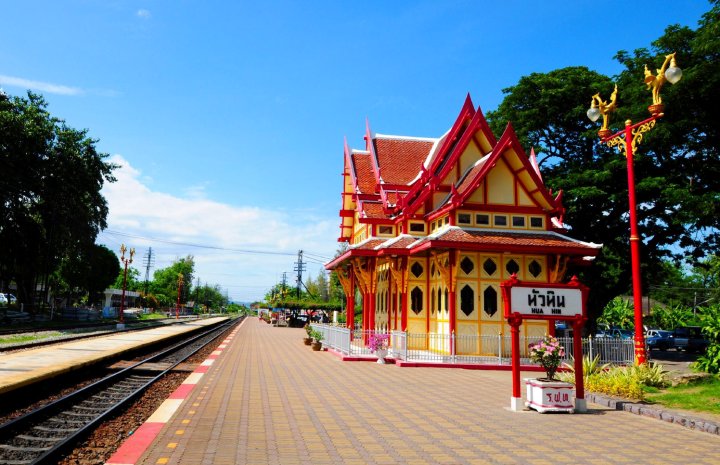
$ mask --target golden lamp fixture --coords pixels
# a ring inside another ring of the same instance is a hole
[[[666,56],[662,66],[656,70],[657,75],[653,75],[646,64],[644,81],[649,89],[652,93],[653,103],[648,108],[649,112],[654,116],[663,114],[664,107],[660,94],[660,90],[666,81],[675,84],[682,78],[682,70],[676,65],[676,52]],[[617,89],[616,85],[609,102],[602,100],[599,93],[592,96],[590,109],[587,111],[587,115],[590,120],[594,122],[598,120],[601,115],[603,118],[603,123],[598,135],[603,139],[611,135],[612,133],[608,127],[609,121],[609,114],[616,109]]]

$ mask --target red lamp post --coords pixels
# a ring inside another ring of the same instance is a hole
[[[182,288],[184,283],[184,279],[182,273],[178,273],[178,291],[177,295],[176,314],[176,319],[179,319],[179,313],[180,303],[182,292]]]
[[[121,256],[120,260],[124,265],[124,269],[122,290],[120,306],[119,315],[119,327],[124,327],[124,307],[128,265],[132,263],[134,254],[135,254],[135,249],[131,248],[129,252],[129,258],[124,257],[127,250],[125,244],[121,244]]]
[[[676,66],[675,53],[666,56],[664,63],[655,76],[645,66],[645,82],[652,91],[653,103],[648,109],[652,116],[638,123],[632,124],[631,120],[626,120],[624,129],[614,134],[608,128],[609,114],[616,110],[617,85],[609,102],[602,101],[599,94],[593,96],[587,115],[594,123],[602,114],[603,118],[603,125],[598,134],[602,142],[611,147],[616,147],[625,154],[627,161],[631,259],[635,333],[634,337],[635,363],[638,365],[646,363],[645,341],[643,328],[642,309],[642,291],[640,269],[640,238],[637,225],[635,185],[633,159],[634,152],[637,146],[642,140],[644,133],[652,129],[656,125],[656,120],[662,117],[664,108],[659,92],[664,82],[669,81],[672,85],[682,78],[682,71]]]

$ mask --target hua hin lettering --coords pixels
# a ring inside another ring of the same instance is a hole
[[[555,315],[562,315],[566,305],[565,299],[565,295],[556,295],[553,290],[548,290],[544,293],[541,291],[536,289],[532,289],[531,293],[527,295],[527,303],[532,314],[544,314],[548,312]]]

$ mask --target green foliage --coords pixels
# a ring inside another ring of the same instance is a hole
[[[602,314],[596,321],[600,324],[605,324],[609,326],[616,326],[625,329],[629,329],[634,328],[634,308],[632,302],[621,298],[616,297],[605,307]]]
[[[645,395],[642,384],[639,380],[632,377],[629,372],[621,367],[616,367],[602,374],[590,375],[585,382],[585,388],[590,391],[635,400],[643,400]]]
[[[609,364],[600,364],[598,355],[592,361],[587,355],[583,359],[584,385],[588,391],[631,399],[643,400],[648,387],[659,388],[668,386],[667,373],[661,365],[652,362],[643,365],[623,366],[613,366]],[[560,374],[560,379],[564,381],[574,383],[574,365],[564,364],[566,371]]]
[[[659,67],[666,54],[677,51],[678,64],[683,68],[683,80],[675,86],[666,85],[662,92],[666,116],[644,137],[635,154],[635,165],[639,231],[644,243],[641,249],[643,288],[649,289],[648,283],[664,283],[670,280],[662,260],[686,260],[693,265],[720,246],[720,121],[718,88],[720,84],[720,50],[717,30],[720,24],[720,2],[714,1],[696,30],[672,25],[649,48],[635,50],[633,54],[620,50],[615,58],[626,68],[618,77],[619,106],[611,128],[618,130],[628,118],[636,122],[648,116],[647,107],[652,100],[643,80],[645,64],[654,69]],[[535,147],[546,184],[556,192],[562,189],[567,221],[572,227],[572,237],[603,244],[603,248],[594,265],[586,269],[569,269],[591,288],[589,303],[590,317],[597,317],[608,302],[616,296],[630,293],[631,276],[628,250],[629,234],[627,219],[628,191],[625,158],[598,142],[597,128],[584,117],[592,95],[599,92],[606,100],[614,87],[610,79],[583,67],[569,67],[544,73],[533,73],[520,79],[517,85],[504,90],[505,98],[496,111],[487,114],[491,127],[498,136],[510,121],[525,148]]]
[[[308,337],[312,337],[315,341],[316,342],[321,342],[323,339],[323,334],[319,331],[311,329],[310,336]]]
[[[600,364],[600,356],[596,355],[592,360],[587,354],[583,358],[583,376],[586,383],[588,377],[605,371],[609,369],[611,365],[610,363]],[[561,372],[559,376],[562,381],[571,382],[575,382],[575,376],[574,357],[571,356],[572,363],[563,363],[563,367],[566,371]]]
[[[115,182],[112,172],[117,166],[103,161],[108,156],[95,150],[97,141],[88,137],[87,130],[73,129],[47,111],[47,102],[39,95],[28,91],[27,98],[0,96],[0,160],[3,164],[0,179],[0,245],[0,281],[16,281],[19,299],[29,310],[33,311],[35,291],[38,285],[47,287],[49,277],[54,274],[57,280],[70,290],[81,284],[83,271],[78,269],[79,258],[91,253],[98,233],[106,227],[107,203],[101,193],[104,182]],[[63,271],[57,272],[64,262]]]
[[[702,330],[705,335],[709,339],[710,343],[705,353],[699,356],[693,367],[698,370],[710,373],[720,373],[720,305],[715,305],[710,307],[704,308],[700,318]]]
[[[693,326],[697,324],[697,319],[691,308],[681,306],[667,307],[658,307],[651,308],[650,314],[644,320],[645,326],[660,328],[670,330],[683,326]]]

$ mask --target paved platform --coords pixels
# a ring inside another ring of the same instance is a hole
[[[196,329],[200,326],[207,326],[227,318],[206,318],[189,320],[174,324],[136,331],[123,331],[110,335],[41,347],[35,349],[25,350],[0,355],[0,394],[4,393],[90,365],[128,351],[149,345],[161,340],[173,337]]]
[[[170,464],[524,464],[536,465],[579,464],[717,464],[720,451],[720,436],[697,431],[589,403],[587,414],[540,414],[534,411],[510,412],[511,373],[457,369],[409,368],[366,362],[345,363],[329,352],[314,352],[302,343],[303,329],[276,328],[252,318],[246,320],[209,360],[156,414],[153,422],[135,432],[122,448],[124,455],[114,457],[107,463]]]

